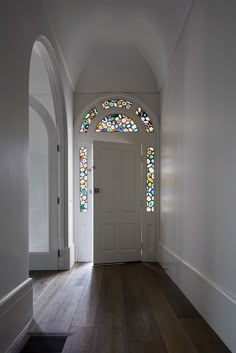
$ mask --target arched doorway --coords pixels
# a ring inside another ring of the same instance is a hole
[[[120,95],[116,97],[110,95],[100,99],[79,115],[75,123],[74,150],[74,206],[74,225],[77,243],[77,261],[93,261],[97,263],[133,261],[157,261],[157,236],[159,209],[158,201],[159,191],[159,180],[157,170],[159,125],[154,115],[140,102],[131,97]]]
[[[67,247],[67,225],[65,223],[67,208],[67,169],[65,161],[67,158],[67,129],[64,97],[57,67],[57,63],[54,52],[49,42],[44,36],[40,36],[35,42],[32,51],[30,66],[29,85],[29,119],[30,123],[29,127],[30,153],[29,175],[30,179],[29,220],[29,228],[30,246],[29,250],[30,256],[30,270],[52,270],[63,269],[69,267],[65,260],[69,257],[65,250]],[[40,163],[36,159],[36,148],[38,154],[41,154],[41,169],[39,170]],[[41,211],[39,211],[40,200],[41,202]],[[36,215],[38,211],[38,222]],[[37,186],[41,192],[37,191]]]

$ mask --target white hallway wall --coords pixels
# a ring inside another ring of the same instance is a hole
[[[236,245],[236,126],[236,49],[235,42],[236,24],[235,20],[236,4],[234,0],[197,0],[190,17],[171,64],[168,79],[162,91],[161,160],[161,240],[160,260],[170,275],[212,326],[232,351],[236,353],[236,283],[235,279],[236,259],[235,253]]]
[[[0,85],[0,159],[1,163],[0,174],[0,191],[1,195],[0,208],[0,223],[1,227],[0,250],[0,352],[4,351],[24,327],[32,316],[32,296],[31,285],[28,280],[28,179],[28,127],[29,105],[28,101],[29,69],[32,45],[39,35],[44,34],[50,41],[55,49],[56,46],[41,5],[40,1],[34,2],[26,0],[20,2],[6,0],[1,3],[0,20],[0,40],[1,46]],[[68,198],[64,201],[70,204],[68,213],[72,214],[72,187],[73,183],[72,166],[73,128],[72,101],[73,97],[71,88],[64,70],[62,63],[59,63],[61,72],[66,103],[68,126],[68,140],[70,141],[68,149],[68,161],[70,172],[68,178],[70,187]],[[73,237],[72,232],[73,228],[72,219],[69,219],[69,243]]]

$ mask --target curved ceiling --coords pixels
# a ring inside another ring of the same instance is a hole
[[[89,57],[80,74],[76,89],[77,92],[87,92],[91,93],[102,92],[157,92],[157,85],[153,74],[148,64],[136,47],[125,43],[104,43],[94,47]]]
[[[157,89],[160,88],[167,74],[168,66],[192,4],[192,0],[147,0],[143,1],[131,0],[114,1],[110,0],[91,1],[73,0],[44,0],[45,9],[63,55],[74,89],[81,90],[84,85],[89,92],[94,88],[89,87],[98,58],[97,70],[101,70],[100,78],[104,78],[106,74],[105,66],[109,72],[116,69],[117,63],[113,56],[115,46],[128,55],[120,55],[119,60],[128,61],[129,65],[121,64],[129,71],[129,82],[134,79],[134,74],[144,76],[148,72],[154,75],[157,85]],[[148,84],[146,79],[147,90],[154,90],[152,78]],[[132,61],[134,65],[131,71],[127,69]],[[111,51],[109,63],[107,57],[107,51]],[[105,49],[98,50],[98,46]],[[125,87],[127,82],[122,82]]]

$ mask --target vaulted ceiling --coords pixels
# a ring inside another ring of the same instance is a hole
[[[139,91],[154,91],[159,90],[167,74],[168,66],[192,4],[192,0],[121,0],[117,1],[111,0],[43,0],[45,9],[59,45],[67,67],[73,88],[77,91],[84,91],[88,92],[110,90],[110,86],[119,88],[124,86],[125,91],[134,91],[134,87]]]

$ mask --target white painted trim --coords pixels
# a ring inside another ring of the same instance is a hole
[[[20,333],[16,338],[14,341],[7,350],[6,353],[17,353],[22,349],[26,342],[28,338],[26,335],[31,324],[33,320],[33,317]]]
[[[23,290],[29,286],[27,285],[31,285],[32,287],[32,280],[33,279],[29,278],[27,280],[23,282],[6,295],[0,300],[0,315],[4,314],[3,313],[3,311],[2,311],[4,307],[7,303],[8,302],[21,292]]]
[[[236,352],[236,338],[235,334],[236,320],[236,299],[234,295],[206,276],[179,255],[162,243],[159,246],[159,259],[160,263],[166,272],[196,308],[203,317],[228,347],[232,352]]]
[[[187,267],[192,271],[194,272],[204,280],[211,286],[213,287],[223,295],[234,304],[236,304],[236,296],[233,295],[233,294],[226,290],[215,282],[199,271],[193,266],[189,263],[181,258],[180,256],[170,249],[163,244],[161,243],[159,243],[159,247],[161,248],[161,247],[165,249],[168,253],[174,257],[183,264]]]
[[[2,353],[7,351],[16,341],[22,333],[31,320],[33,316],[33,294],[32,279],[29,278],[23,282],[6,295],[0,302],[0,352]]]
[[[64,251],[64,260],[65,258],[64,266],[64,270],[70,270],[73,266],[75,262],[75,244],[73,243],[69,245],[71,246],[65,248]]]

